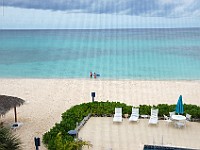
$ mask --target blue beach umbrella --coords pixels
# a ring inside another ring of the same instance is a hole
[[[180,95],[180,96],[177,103],[176,108],[176,113],[181,114],[183,114],[184,111],[182,99],[182,95]]]

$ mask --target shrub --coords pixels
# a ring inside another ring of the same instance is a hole
[[[67,141],[63,141],[62,134],[59,132],[56,137],[55,144],[56,150],[78,150],[82,148],[84,146],[92,147],[92,144],[90,142],[86,141],[79,140]]]
[[[19,150],[23,149],[21,147],[21,143],[19,139],[19,138],[12,134],[12,132],[8,129],[2,126],[0,126],[0,150]]]

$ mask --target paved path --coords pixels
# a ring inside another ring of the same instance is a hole
[[[92,150],[143,150],[144,143],[145,144],[165,145],[172,146],[188,147],[193,148],[200,149],[200,123],[188,122],[186,128],[181,129],[175,128],[173,124],[168,126],[163,120],[159,120],[158,125],[148,125],[148,119],[142,119],[137,123],[130,123],[127,119],[123,119],[123,123],[113,123],[112,118],[110,117],[92,117],[81,130],[78,136],[85,140],[90,141],[93,145]]]

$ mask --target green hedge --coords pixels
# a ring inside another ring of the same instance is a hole
[[[69,133],[66,133],[70,130],[74,130],[76,127],[76,122],[80,123],[84,117],[85,117],[90,113],[94,116],[112,116],[114,113],[115,107],[121,107],[123,112],[123,114],[131,114],[132,110],[132,106],[127,105],[123,103],[117,102],[92,102],[88,103],[84,103],[72,107],[68,110],[62,114],[62,119],[60,123],[56,123],[55,126],[43,135],[43,141],[46,145],[49,150],[56,150],[55,145],[56,145],[55,140],[58,133],[62,133],[63,143],[67,141],[73,141],[73,137],[67,134]],[[146,114],[150,115],[150,112],[152,107],[160,109],[159,110],[159,117],[163,117],[164,114],[167,115],[172,111],[176,111],[175,110],[176,105],[160,104],[156,106],[144,105],[140,105],[139,108],[140,114]],[[184,116],[186,113],[191,114],[193,119],[200,119],[200,107],[195,105],[188,105],[184,104]]]

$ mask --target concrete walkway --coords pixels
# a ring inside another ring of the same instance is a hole
[[[79,138],[82,138],[84,140],[90,141],[93,146],[90,150],[143,150],[143,146],[146,144],[164,145],[171,146],[184,147],[191,148],[200,149],[200,123],[192,122],[187,123],[186,128],[179,129],[174,127],[174,123],[168,126],[166,122],[160,119],[158,125],[148,125],[148,119],[139,119],[139,123],[130,123],[127,119],[123,119],[123,123],[113,123],[112,117],[92,117],[79,132]],[[85,150],[89,148],[84,148]]]

